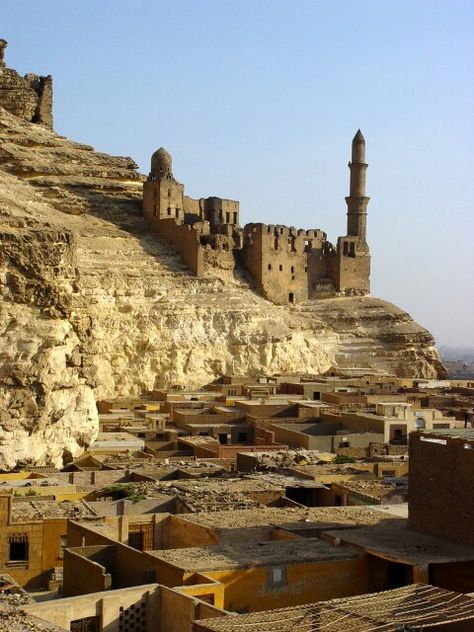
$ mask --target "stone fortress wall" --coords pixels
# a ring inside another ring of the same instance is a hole
[[[5,67],[4,53],[7,43],[4,39],[0,39],[0,104],[9,112],[27,121],[44,125],[51,128],[53,124],[52,105],[52,76],[39,76],[30,72],[22,78],[15,70]]]
[[[304,230],[286,226],[251,223],[242,228],[239,224],[239,202],[215,197],[194,199],[184,195],[184,186],[175,179],[172,173],[172,157],[163,147],[152,155],[150,175],[144,183],[143,200],[144,215],[152,231],[164,238],[178,250],[195,276],[218,276],[225,279],[225,273],[232,274],[237,265],[246,270],[261,295],[276,304],[296,303],[309,299],[332,297],[340,295],[367,295],[370,290],[370,252],[366,240],[366,222],[368,198],[365,194],[365,141],[359,129],[352,142],[352,159],[350,163],[350,194],[347,198],[347,236],[339,237],[335,248],[328,240],[325,233],[318,229]]]

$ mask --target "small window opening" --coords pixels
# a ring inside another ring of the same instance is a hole
[[[168,207],[167,209],[167,213],[170,217],[171,213],[171,207]]]
[[[268,270],[272,270],[272,266],[270,262],[268,265]]]
[[[294,273],[294,266],[291,266],[291,273]]]
[[[234,214],[234,218],[233,223],[236,224],[238,223],[237,213],[235,211]]]
[[[279,268],[280,269],[278,270],[283,271],[283,267],[280,263]]]
[[[229,224],[230,222],[230,213],[228,212],[226,212],[226,223]]]
[[[289,301],[290,303],[294,303],[294,295],[291,291],[289,294]]]
[[[8,538],[9,544],[9,561],[16,562],[16,561],[20,562],[21,561],[25,562],[28,561],[28,536],[24,535],[20,535],[18,536],[11,536]]]

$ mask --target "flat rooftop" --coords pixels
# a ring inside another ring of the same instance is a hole
[[[358,558],[358,553],[346,546],[334,546],[317,538],[306,538],[297,540],[281,541],[249,542],[239,541],[234,545],[220,545],[203,548],[197,547],[193,548],[147,551],[152,555],[186,572],[200,572],[224,570],[235,568],[248,568],[289,563],[296,564],[332,561]]]
[[[467,441],[474,441],[474,428],[453,428],[451,429],[439,429],[425,430],[421,431],[421,435],[438,435],[450,438],[460,438]]]
[[[386,499],[402,494],[406,495],[408,486],[408,477],[389,481],[378,478],[374,478],[343,481],[337,484],[341,487],[353,492],[379,500]]]
[[[324,537],[337,539],[342,543],[361,548],[374,555],[389,560],[414,565],[474,560],[474,549],[440,537],[414,531],[406,527],[406,520],[391,516],[388,520],[382,521],[374,525],[344,530],[329,530],[325,532]]]
[[[376,524],[380,521],[387,519],[387,514],[371,507],[342,506],[338,507],[291,508],[262,507],[254,509],[243,509],[239,511],[224,511],[208,513],[186,514],[178,514],[179,518],[210,528],[219,529],[227,529],[248,528],[268,526],[277,526],[282,528],[301,529],[310,529],[314,527],[331,529],[341,527],[353,527]]]
[[[86,519],[97,518],[97,514],[86,501],[82,500],[78,501],[65,501],[61,502],[39,499],[31,500],[24,498],[14,498],[11,507],[11,518],[12,522],[19,523],[48,519]]]
[[[23,608],[34,603],[32,599],[15,581],[10,575],[0,575],[0,632],[64,632],[64,629],[43,620],[24,611]]]
[[[239,615],[231,615],[224,617],[196,621],[198,631],[203,630],[215,632],[241,632],[258,630],[258,632],[343,632],[399,632],[409,626],[445,624],[474,619],[474,599],[455,592],[424,584],[414,584],[386,591],[292,607]]]

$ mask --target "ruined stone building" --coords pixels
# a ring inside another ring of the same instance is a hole
[[[286,226],[251,223],[241,228],[239,222],[239,202],[215,197],[194,199],[184,195],[184,186],[173,177],[171,155],[162,147],[152,155],[150,174],[144,184],[143,199],[144,215],[152,230],[173,245],[181,254],[186,264],[196,276],[223,276],[223,272],[232,273],[236,267],[243,268],[250,276],[262,296],[277,304],[295,303],[310,299],[344,295],[367,295],[370,289],[370,252],[366,240],[367,198],[365,188],[365,140],[359,129],[352,142],[352,158],[350,164],[350,193],[347,199],[347,234],[338,238],[336,247],[328,241],[326,233],[319,229],[304,230]]]
[[[7,68],[4,61],[4,51],[7,46],[7,40],[0,39],[0,105],[13,114],[29,122],[41,124],[51,128],[53,124],[52,105],[52,75],[44,76],[29,73],[22,77],[13,69]]]

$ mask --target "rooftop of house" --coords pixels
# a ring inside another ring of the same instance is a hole
[[[336,476],[346,476],[349,478],[353,476],[364,476],[369,478],[372,477],[371,469],[372,470],[371,464],[368,464],[367,467],[361,467],[365,464],[361,464],[359,468],[357,463],[351,464],[322,463],[318,464],[311,464],[297,463],[292,467],[292,471],[299,472],[303,474],[312,476],[317,480],[318,477]]]
[[[408,477],[402,477],[402,478],[387,480],[379,478],[362,479],[343,481],[336,484],[352,492],[379,500],[384,499],[388,499],[402,493],[406,493],[408,485]]]
[[[326,632],[338,632],[342,629],[346,632],[397,632],[410,626],[444,624],[457,621],[465,621],[474,618],[474,599],[464,595],[440,588],[423,584],[413,584],[403,587],[381,592],[280,609],[201,620],[197,622],[198,630],[204,629],[210,632],[241,632],[257,630],[261,632]]]
[[[185,480],[163,481],[156,484],[155,491],[177,497],[184,502],[194,511],[211,511],[225,509],[226,507],[245,508],[258,507],[262,504],[251,494],[266,494],[271,491],[276,492],[282,491],[288,487],[304,486],[313,488],[319,485],[313,481],[279,474],[267,473],[259,475],[249,475],[237,478],[220,478]]]
[[[10,575],[0,575],[0,632],[62,632],[64,629],[40,619],[26,612],[22,609],[26,606],[33,603],[32,599],[15,581]]]
[[[63,481],[56,477],[41,477],[35,478],[15,479],[5,480],[0,483],[0,488],[22,487],[45,486],[53,486],[64,485]]]
[[[11,506],[11,522],[18,523],[49,519],[66,519],[70,518],[81,519],[89,519],[98,517],[96,513],[85,500],[59,502],[51,500],[41,500],[41,498],[33,500],[23,497],[13,499]]]
[[[358,556],[356,552],[345,546],[334,546],[315,538],[304,538],[306,539],[257,542],[250,542],[239,540],[234,544],[226,544],[203,548],[199,547],[151,551],[149,553],[174,566],[186,572],[200,572],[224,570],[232,568],[246,568],[290,563],[295,564],[352,559]]]
[[[438,435],[443,438],[445,437],[452,438],[459,438],[466,441],[474,441],[474,428],[453,428],[451,429],[441,429],[425,430],[421,431],[422,436],[423,435],[427,434],[435,436]]]
[[[268,526],[277,526],[282,528],[301,529],[310,529],[314,527],[331,529],[341,527],[352,527],[375,524],[387,518],[386,514],[372,507],[342,506],[340,507],[317,507],[313,508],[285,507],[281,508],[273,507],[264,507],[248,509],[243,509],[239,511],[222,511],[210,513],[184,514],[179,515],[179,519],[184,519],[208,528],[221,529],[229,529],[248,528]]]
[[[135,445],[142,445],[144,441],[127,432],[99,432],[98,436],[92,445],[92,447],[96,447],[100,445],[106,445],[110,443],[131,443]]]
[[[372,554],[388,560],[414,565],[474,560],[474,549],[440,537],[414,531],[407,528],[405,519],[399,519],[390,515],[389,519],[381,521],[374,525],[344,530],[328,530],[324,535],[329,539],[336,539],[342,543],[362,548]]]

